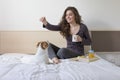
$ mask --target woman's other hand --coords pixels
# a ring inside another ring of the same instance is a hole
[[[40,20],[45,26],[47,25],[47,21],[45,17],[41,17]]]
[[[77,41],[80,42],[82,42],[82,38],[78,35],[77,37]]]

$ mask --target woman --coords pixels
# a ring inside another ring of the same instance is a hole
[[[43,23],[43,27],[47,28],[49,30],[56,31],[60,31],[60,33],[65,39],[66,37],[67,44],[67,48],[60,48],[52,44],[50,44],[48,50],[49,56],[53,61],[54,63],[58,63],[61,61],[58,59],[65,59],[79,56],[84,55],[84,45],[89,45],[91,44],[91,40],[90,38],[88,29],[85,24],[82,23],[81,17],[78,12],[76,8],[74,7],[70,7],[72,6],[66,8],[62,17],[62,19],[58,25],[53,25],[48,22],[45,17],[43,17],[39,20]],[[72,35],[77,35],[76,39],[77,38],[75,42],[72,41]]]

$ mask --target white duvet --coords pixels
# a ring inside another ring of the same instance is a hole
[[[61,60],[61,63],[57,64],[29,64],[21,63],[20,60],[23,56],[28,56],[24,54],[5,54],[0,56],[0,80],[120,80],[120,67],[115,66],[114,64],[110,63],[109,62],[104,60],[105,59],[100,59],[94,62],[86,63],[88,62],[82,62],[72,61],[68,59],[64,60]]]

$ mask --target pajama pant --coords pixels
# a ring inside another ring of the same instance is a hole
[[[51,43],[49,43],[48,52],[49,58],[51,58],[51,59],[55,57],[59,58],[60,59],[64,59],[76,57],[81,55],[77,53],[76,53],[71,50],[67,48],[60,48],[56,46]]]

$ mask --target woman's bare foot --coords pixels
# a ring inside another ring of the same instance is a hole
[[[55,57],[52,59],[53,63],[57,64],[61,62],[60,61],[57,57]]]

